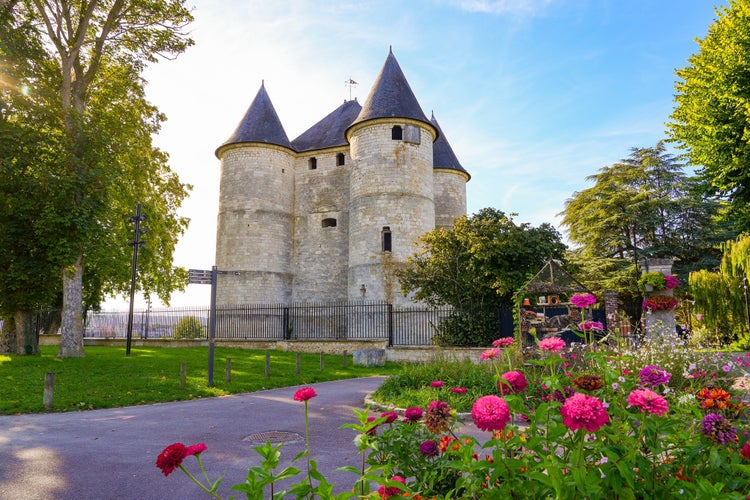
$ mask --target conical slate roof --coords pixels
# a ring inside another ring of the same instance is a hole
[[[345,131],[352,123],[361,111],[362,107],[356,100],[346,101],[335,110],[292,141],[291,146],[298,152],[308,151],[348,145],[345,135]]]
[[[438,131],[438,137],[433,144],[433,168],[441,168],[457,170],[466,174],[470,179],[470,174],[462,167],[444,134],[433,113],[430,120],[433,125]]]
[[[381,118],[408,118],[424,122],[431,125],[421,108],[402,71],[394,55],[391,50],[378,76],[360,113],[352,125],[366,121]]]
[[[291,149],[291,144],[267,93],[263,83],[250,106],[231,137],[216,150],[217,157],[224,147],[232,144],[256,142],[278,145]]]

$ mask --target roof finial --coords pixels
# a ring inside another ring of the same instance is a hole
[[[345,80],[345,85],[349,87],[349,100],[353,99],[352,98],[352,87],[358,85],[358,82],[354,81],[350,76],[349,78],[346,82]]]
[[[392,51],[392,45],[389,45],[389,52],[390,54],[394,53]]]

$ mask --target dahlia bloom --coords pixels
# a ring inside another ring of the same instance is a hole
[[[497,384],[498,390],[501,395],[512,394],[516,394],[524,392],[528,385],[525,375],[519,371],[511,371],[503,374]]]
[[[496,340],[492,342],[492,346],[497,348],[506,347],[514,343],[514,338],[512,337],[505,337]]]
[[[494,359],[498,357],[502,351],[498,348],[491,348],[493,349],[488,349],[481,353],[480,358],[481,360]]]
[[[480,430],[489,431],[503,430],[510,419],[510,412],[507,403],[500,397],[493,395],[489,395],[478,398],[473,405],[471,414],[475,424]]]
[[[731,422],[721,415],[713,413],[709,413],[704,418],[702,424],[702,432],[703,436],[711,440],[716,444],[727,444],[731,442],[735,443],[738,442],[737,429],[731,426]]]
[[[548,351],[552,353],[561,351],[566,345],[564,340],[554,337],[550,337],[540,341],[537,346],[543,351]]]
[[[438,400],[434,400],[428,404],[428,407],[423,419],[425,427],[432,432],[436,434],[450,430],[452,410],[449,404],[443,401]]]
[[[651,414],[655,414],[660,417],[664,415],[668,412],[668,404],[665,398],[649,389],[637,389],[632,391],[627,400],[629,405],[641,408],[641,412],[647,412]]]
[[[296,401],[300,401],[305,402],[312,398],[317,396],[317,394],[314,389],[315,388],[309,387],[304,388],[300,389],[294,394],[293,399]]]
[[[416,422],[421,419],[423,414],[423,410],[419,407],[410,407],[405,410],[404,416],[406,421],[411,422]]]
[[[563,422],[570,430],[574,431],[583,428],[590,432],[596,431],[609,422],[609,418],[603,404],[598,398],[580,393],[576,393],[565,401],[560,411],[563,418]]]
[[[207,446],[201,443],[187,447],[181,443],[173,443],[163,450],[158,456],[156,462],[157,467],[161,469],[163,474],[167,476],[176,469],[181,466],[182,462],[186,457],[199,454],[206,450]]]
[[[596,297],[592,294],[588,293],[589,294],[576,294],[570,297],[570,302],[577,307],[581,309],[585,308],[596,303],[597,301]]]
[[[649,365],[642,369],[639,375],[641,385],[646,386],[657,387],[660,385],[668,385],[668,384],[672,375],[662,368],[657,366]]]
[[[428,457],[432,457],[438,455],[439,451],[437,442],[434,440],[424,440],[420,445],[420,452],[423,456]]]
[[[400,488],[393,486],[386,487],[385,485],[381,485],[378,491],[381,498],[388,498],[395,495],[400,495],[402,491]],[[393,476],[389,481],[405,484],[405,479],[400,476]]]

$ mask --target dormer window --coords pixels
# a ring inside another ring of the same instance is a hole
[[[392,140],[402,140],[403,138],[403,130],[401,126],[395,125],[397,126],[393,126],[392,131]]]
[[[345,156],[343,153],[339,153],[336,157],[336,164],[337,166],[341,166],[345,165]]]
[[[317,167],[317,160],[314,156],[313,158],[310,158],[308,163],[309,165],[309,169],[311,170],[315,170]]]
[[[383,252],[392,252],[392,234],[389,226],[383,226],[381,233],[381,243]]]

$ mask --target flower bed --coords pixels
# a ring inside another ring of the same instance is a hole
[[[391,411],[375,417],[367,410],[355,411],[357,422],[346,426],[359,432],[353,444],[361,455],[361,466],[345,468],[353,473],[352,489],[334,498],[599,498],[610,496],[618,498],[744,498],[750,488],[750,446],[747,433],[748,406],[734,395],[722,378],[741,366],[750,366],[750,356],[720,356],[684,366],[682,373],[674,373],[653,361],[630,369],[639,358],[600,346],[573,354],[549,338],[538,344],[538,359],[529,360],[523,369],[511,366],[505,351],[513,346],[494,347],[503,351],[485,360],[497,370],[497,391],[475,398],[469,419],[487,436],[482,439],[457,434],[457,414],[443,398],[456,388],[453,380],[424,380],[424,386],[436,396],[426,407],[409,407],[402,417]],[[252,498],[268,498],[276,482],[299,476],[301,481],[276,495],[280,498],[333,498],[332,487],[315,468],[309,449],[294,460],[306,461],[306,473],[293,467],[276,472],[281,445],[255,448],[263,458],[262,466],[250,468],[247,481],[234,487]],[[206,481],[197,481],[205,491],[217,498],[217,484],[209,481],[200,465],[205,446],[173,446],[168,449],[185,452],[166,461],[170,472],[178,468],[188,472],[181,460],[195,456]],[[316,394],[310,388],[299,390],[294,399],[305,402]]]

